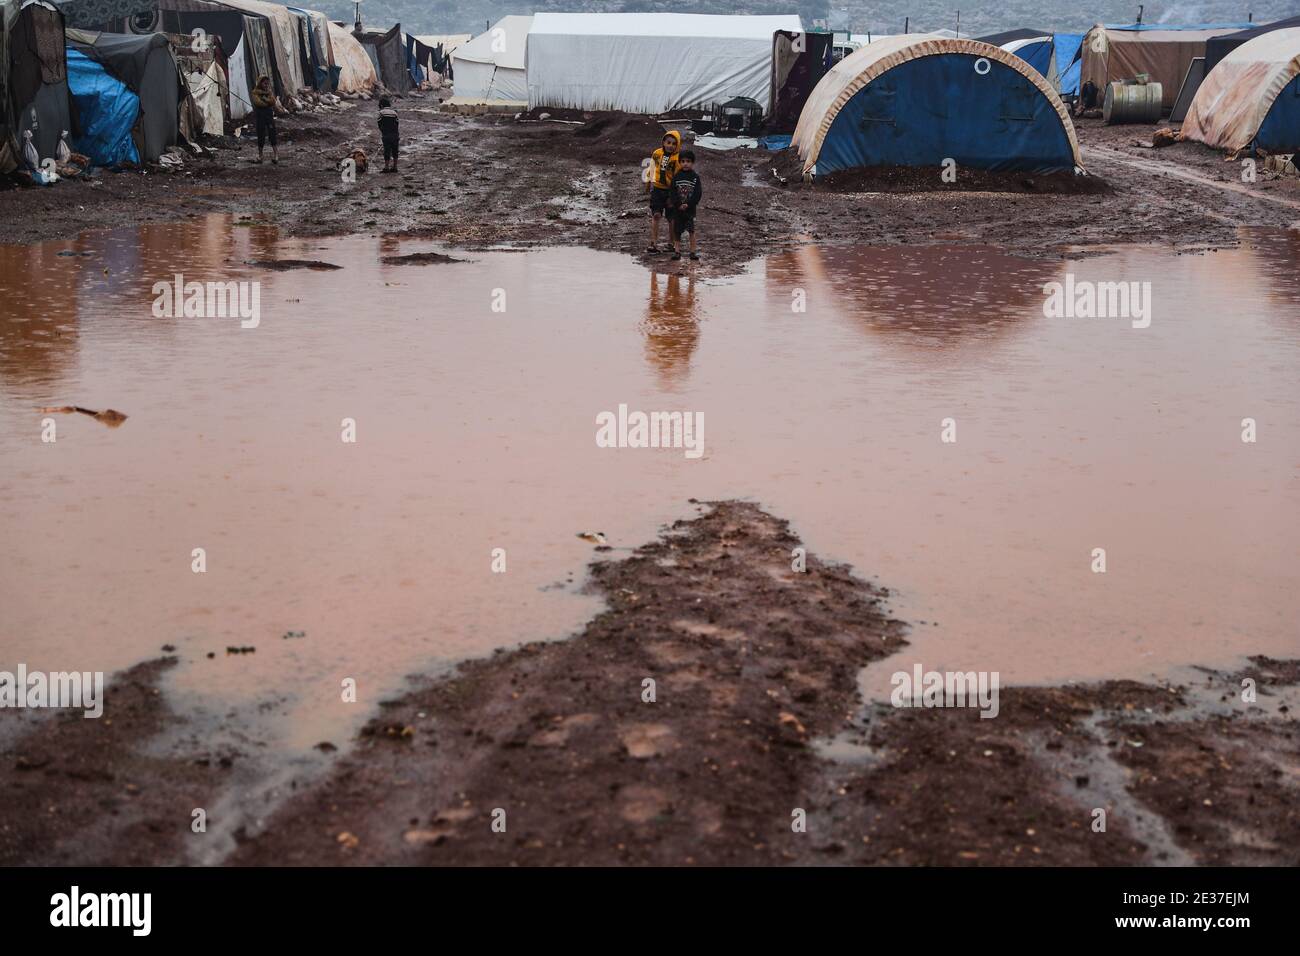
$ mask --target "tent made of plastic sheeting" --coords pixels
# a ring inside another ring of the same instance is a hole
[[[1028,63],[1041,74],[1054,89],[1059,89],[1059,78],[1055,55],[1055,47],[1052,36],[1045,35],[1033,38],[1021,38],[1001,44],[1001,48],[1016,55]]]
[[[414,86],[408,64],[406,49],[398,23],[386,31],[364,31],[356,37],[367,50],[376,66],[380,81],[388,90],[398,93],[405,93]]]
[[[770,90],[773,35],[779,30],[797,33],[804,31],[799,16],[742,16],[648,13],[540,13],[535,16],[527,38],[528,106],[593,110],[615,110],[652,115],[685,108],[704,108],[741,96],[766,104]]]
[[[221,92],[223,85],[220,68],[215,61],[210,63],[204,71],[195,70],[184,74],[192,100],[197,110],[202,123],[202,132],[219,136],[223,134],[225,114],[223,109]]]
[[[1206,76],[1196,94],[1182,128],[1182,137],[1235,152],[1254,145],[1272,153],[1300,152],[1300,28],[1289,28],[1264,33],[1233,49]]]
[[[298,21],[286,7],[257,0],[221,0],[221,5],[234,9],[263,16],[269,21],[271,45],[275,70],[272,78],[278,81],[278,89],[282,97],[293,96],[306,87],[299,51],[299,30]]]
[[[371,60],[362,44],[355,38],[351,32],[331,21],[328,25],[334,58],[339,71],[336,89],[340,93],[356,94],[372,92],[378,84],[378,78]]]
[[[318,77],[317,89],[334,90],[337,81],[338,69],[334,56],[328,18],[324,14],[314,10],[294,8],[308,17],[310,22],[313,55],[317,62],[317,70],[325,70],[324,86]]]
[[[225,90],[231,119],[238,120],[251,113],[250,89],[259,75],[275,76],[271,23],[266,17],[233,9],[208,0],[149,0],[153,18],[142,15],[123,17],[86,25],[87,29],[144,35],[156,32],[193,36],[200,30],[212,45],[224,70],[227,86]]]
[[[39,0],[3,0],[0,10],[4,29],[0,39],[0,173],[7,173],[26,165],[24,158],[25,132],[32,132],[31,142],[39,161],[54,159],[62,131],[73,132],[71,100],[67,80],[63,14],[53,5]]]
[[[331,47],[329,43],[327,20],[324,14],[290,5],[287,9],[299,20],[299,48],[307,86],[321,92],[332,91],[336,72],[333,68]]]
[[[825,75],[804,106],[792,143],[799,151],[804,171],[821,175],[848,168],[887,165],[939,167],[949,157],[962,167],[1040,172],[1071,170],[1082,166],[1075,130],[1056,91],[1024,60],[999,48],[973,40],[956,40],[910,35],[877,42],[846,57]]]
[[[529,98],[525,67],[526,47],[533,16],[506,16],[497,21],[490,29],[460,46],[452,55],[453,91],[457,97],[475,100],[525,101]]]
[[[774,35],[766,131],[771,134],[790,133],[794,130],[807,98],[833,63],[833,35],[828,33],[796,33],[778,30]]]
[[[1252,39],[1265,33],[1283,29],[1300,27],[1300,15],[1260,25],[1247,30],[1219,35],[1208,40],[1206,46],[1205,73],[1209,73],[1228,53]]]
[[[1206,43],[1212,37],[1240,29],[1249,24],[1199,25],[1195,28],[1171,27],[1164,25],[1148,27],[1138,25],[1110,26],[1098,24],[1085,35],[1082,46],[1081,84],[1091,81],[1099,91],[1104,91],[1110,82],[1133,79],[1140,74],[1146,74],[1151,82],[1162,84],[1162,108],[1167,111],[1171,109],[1193,58],[1205,55]]]
[[[109,74],[103,65],[75,49],[68,49],[67,54],[68,82],[78,112],[80,133],[71,142],[74,149],[88,157],[94,165],[113,167],[128,163],[139,164],[139,155],[131,135],[140,111],[139,98],[125,83]]]
[[[1083,34],[1056,33],[1054,37],[1056,63],[1059,76],[1059,90],[1063,96],[1077,96],[1079,92],[1081,60],[1080,56]]]
[[[179,136],[179,107],[187,89],[183,85],[171,47],[163,33],[144,36],[68,30],[66,34],[69,47],[77,50],[103,66],[110,75],[121,81],[139,98],[140,108],[133,136],[141,162],[155,162],[168,147],[177,144]]]

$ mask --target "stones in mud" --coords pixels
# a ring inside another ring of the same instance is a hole
[[[255,653],[256,649],[254,646],[227,646],[226,651],[227,656]]]
[[[295,631],[291,630],[286,632],[282,635],[282,639],[298,639],[305,638],[307,632],[303,631]]]

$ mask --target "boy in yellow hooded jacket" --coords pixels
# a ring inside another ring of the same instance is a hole
[[[666,133],[663,138],[661,148],[654,150],[646,179],[646,188],[649,195],[651,219],[650,236],[650,244],[646,251],[653,254],[660,251],[657,245],[660,221],[663,217],[667,207],[672,181],[678,170],[680,163],[679,154],[681,142],[681,134],[674,130]]]

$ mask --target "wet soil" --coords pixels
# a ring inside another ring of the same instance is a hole
[[[71,237],[84,230],[226,212],[279,224],[287,233],[310,236],[363,232],[434,239],[462,248],[575,244],[643,256],[649,229],[640,163],[657,145],[663,129],[652,119],[615,114],[586,115],[585,122],[517,121],[512,115],[462,116],[438,111],[434,97],[399,100],[402,131],[400,174],[359,173],[356,183],[342,183],[337,162],[358,146],[375,156],[379,146],[373,103],[361,102],[340,114],[307,114],[281,118],[281,164],[253,165],[254,145],[217,149],[213,157],[190,158],[181,172],[103,173],[97,180],[61,182],[54,187],[0,190],[0,241],[24,242]],[[1240,225],[1286,226],[1300,219],[1300,181],[1261,170],[1247,190],[1227,188],[1240,179],[1240,165],[1197,143],[1184,143],[1158,150],[1134,146],[1152,139],[1148,127],[1110,127],[1086,118],[1076,123],[1089,178],[1078,183],[1059,176],[994,175],[960,170],[956,184],[944,184],[936,171],[884,169],[842,176],[808,186],[790,175],[791,155],[756,149],[721,152],[696,149],[705,192],[699,218],[704,262],[680,267],[725,274],[761,254],[809,240],[879,244],[958,242],[993,243],[1020,255],[1059,256],[1067,249],[1131,242],[1167,243],[1190,249],[1232,245]],[[1170,174],[1182,170],[1214,180],[1207,183]]]
[[[574,638],[495,652],[387,702],[325,774],[293,779],[281,788],[276,809],[248,814],[223,862],[238,864],[1062,864],[1300,864],[1300,739],[1293,714],[1300,699],[1300,662],[1254,658],[1239,674],[1197,670],[1160,686],[1123,680],[1084,686],[1003,688],[994,720],[967,708],[905,709],[860,700],[855,677],[863,665],[910,671],[905,627],[886,611],[887,592],[809,553],[805,572],[792,569],[797,538],[785,522],[748,503],[710,503],[625,558],[596,557],[588,585],[607,606]],[[0,715],[0,784],[10,796],[0,806],[0,863],[184,862],[195,857],[192,808],[221,806],[239,752],[213,754],[192,734],[190,748],[158,745],[173,716],[153,685],[168,664],[142,664],[112,681],[103,721],[61,716],[15,727],[13,711]],[[1247,677],[1257,686],[1253,703],[1241,699]]]

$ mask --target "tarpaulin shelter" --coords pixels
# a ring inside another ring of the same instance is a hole
[[[359,34],[354,34],[367,51],[376,67],[381,83],[391,92],[404,93],[411,89],[413,85],[399,23],[386,31],[364,31]]]
[[[773,40],[767,131],[773,134],[793,132],[808,96],[832,65],[833,33],[797,33],[780,30],[774,33]]]
[[[372,92],[378,84],[378,76],[370,58],[361,43],[346,29],[330,21],[328,26],[335,63],[339,70],[336,88],[339,93],[355,94]]]
[[[824,76],[805,105],[791,144],[798,149],[805,171],[822,175],[843,169],[883,165],[938,166],[951,157],[959,166],[993,170],[1060,171],[1082,166],[1075,131],[1060,97],[1039,72],[1014,54],[978,41],[904,35],[873,43],[844,58]]]
[[[278,84],[278,74],[274,66],[271,23],[265,16],[238,10],[207,0],[143,0],[143,5],[133,14],[108,17],[94,5],[85,6],[76,27],[107,32],[146,35],[156,32],[191,35],[200,30],[217,54],[217,61],[225,76],[227,105],[231,119],[238,120],[251,113],[250,90],[259,75],[268,75]]]
[[[77,50],[104,67],[108,74],[119,80],[139,98],[139,112],[131,132],[141,161],[154,162],[179,139],[179,107],[187,92],[166,36],[160,33],[143,36],[75,30],[67,30],[68,48]]]
[[[0,5],[0,22],[4,25],[0,38],[0,174],[24,165],[23,152],[26,131],[32,132],[32,142],[40,160],[54,159],[62,131],[73,132],[71,101],[67,80],[63,14],[54,5],[38,0],[4,0]]]
[[[452,55],[453,89],[457,97],[480,100],[526,101],[528,97],[525,63],[527,39],[533,20],[533,16],[506,16],[497,21],[490,29],[460,46]]]
[[[118,166],[126,162],[139,164],[140,159],[132,135],[140,110],[139,97],[129,89],[125,83],[110,74],[103,65],[73,47],[67,50],[68,83],[78,111],[79,132],[71,144],[76,151],[87,156],[95,166]]]
[[[328,20],[323,14],[295,6],[288,6],[289,11],[300,20],[300,52],[303,57],[307,85],[319,91],[333,90],[337,71],[334,66],[328,28]]]
[[[1121,26],[1097,24],[1085,35],[1082,45],[1081,83],[1093,82],[1098,90],[1104,91],[1110,82],[1135,78],[1139,74],[1147,74],[1149,81],[1162,84],[1162,108],[1167,111],[1171,109],[1193,58],[1205,55],[1207,41],[1212,37],[1241,29],[1249,24],[1207,24],[1182,27],[1133,25]]]
[[[1295,16],[1236,32],[1228,33],[1213,37],[1206,42],[1205,69],[1206,75],[1230,52],[1250,40],[1265,33],[1287,28],[1300,27],[1300,16]]]
[[[655,114],[682,109],[703,109],[739,96],[767,103],[770,91],[773,36],[777,30],[799,33],[804,29],[798,15],[749,16],[654,13],[537,13],[527,36],[527,79],[529,108],[550,107]]]
[[[1041,74],[1054,89],[1059,89],[1059,78],[1053,39],[1050,34],[1036,37],[1015,39],[998,45],[1003,49],[1016,55],[1028,63]]]
[[[1254,145],[1271,153],[1300,152],[1300,27],[1265,32],[1230,51],[1205,78],[1192,103],[1182,129],[1182,137],[1234,152]]]
[[[1054,38],[1056,64],[1059,76],[1059,92],[1064,96],[1078,96],[1080,87],[1081,47],[1084,35],[1075,33],[1056,33]]]
[[[275,72],[272,76],[277,82],[277,90],[287,107],[287,97],[296,96],[306,85],[299,50],[299,24],[293,14],[284,6],[252,0],[221,0],[221,5],[233,9],[262,16],[269,22],[270,43]],[[255,85],[257,78],[252,76],[250,85]]]

